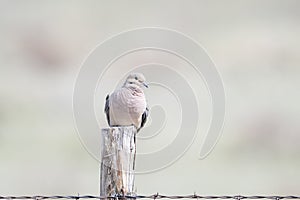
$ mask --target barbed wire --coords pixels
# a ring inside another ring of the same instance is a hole
[[[40,195],[32,196],[0,196],[0,199],[9,200],[15,199],[18,200],[28,199],[33,200],[55,199],[72,199],[76,200],[83,199],[110,199],[115,200],[127,198],[125,199],[155,199],[153,200],[160,199],[205,199],[209,200],[216,199],[232,199],[236,200],[249,199],[255,200],[264,199],[276,200],[289,199],[300,199],[300,196],[295,196],[291,195],[287,196],[250,196],[234,195],[230,196],[224,195],[226,196],[217,196],[219,195],[211,196],[203,196],[195,194],[191,195],[178,195],[174,196],[170,195],[162,195],[158,193],[151,195],[143,195],[127,196],[129,195],[122,196],[118,195],[114,196],[105,196],[83,195],[73,195],[65,196],[61,195],[45,196],[38,196]]]

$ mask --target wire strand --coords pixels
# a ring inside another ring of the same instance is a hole
[[[70,195],[65,196],[61,195],[47,196],[40,195],[34,196],[0,196],[0,199],[7,200],[11,200],[15,199],[18,200],[27,199],[34,200],[55,199],[72,199],[76,200],[83,199],[109,199],[113,200],[124,199],[155,199],[153,200],[160,199],[209,199],[207,200],[216,199],[231,199],[236,200],[249,199],[253,200],[266,199],[274,200],[291,199],[300,199],[300,196],[295,196],[291,195],[287,196],[260,196],[262,195],[254,196],[244,196],[240,195],[226,196],[220,196],[216,195],[210,196],[203,196],[194,194],[192,195],[164,195],[157,193],[156,194],[150,195],[141,195],[129,196],[127,195],[123,196],[119,195],[113,196],[106,196],[84,195]]]

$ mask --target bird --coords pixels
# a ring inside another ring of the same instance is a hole
[[[107,95],[105,101],[105,106],[104,110],[109,127],[120,126],[129,126],[133,125],[138,132],[143,128],[147,120],[148,115],[149,111],[146,101],[145,95],[143,89],[148,87],[146,80],[143,74],[139,73],[130,73],[127,77],[122,87],[117,89],[112,93]]]

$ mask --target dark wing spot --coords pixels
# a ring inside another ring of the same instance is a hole
[[[109,106],[109,95],[107,95],[106,98],[105,107],[104,111],[106,114],[107,121],[109,126],[110,126],[110,122],[109,109],[110,109]]]
[[[148,107],[146,107],[146,109],[142,115],[141,125],[140,128],[139,127],[137,131],[139,131],[143,126],[144,128],[145,123],[146,123],[149,111]]]

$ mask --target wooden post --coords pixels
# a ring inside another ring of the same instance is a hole
[[[136,132],[136,128],[132,126],[122,126],[116,127],[105,128],[101,130],[101,164],[100,187],[100,196],[109,196],[122,195],[120,196],[128,195],[133,196],[135,195],[134,188],[134,171],[136,148],[135,138]]]

